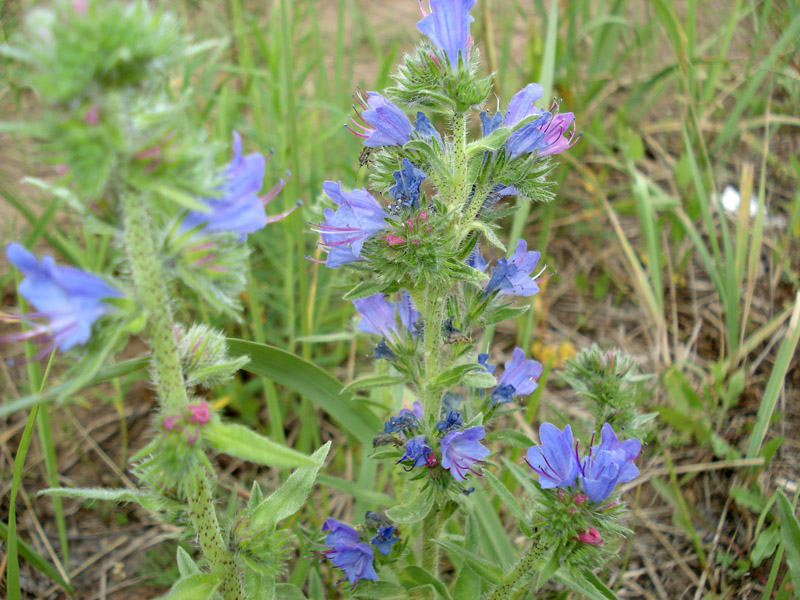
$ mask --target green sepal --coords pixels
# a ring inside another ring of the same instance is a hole
[[[241,425],[232,423],[210,422],[203,429],[203,439],[216,451],[259,464],[283,468],[318,466],[318,462],[311,457],[277,443]]]
[[[371,389],[375,388],[386,387],[406,383],[406,377],[382,375],[366,377],[354,381],[342,388],[340,394],[349,394],[357,390]]]
[[[349,290],[343,297],[343,300],[353,300],[370,296],[376,293],[384,291],[387,286],[385,283],[379,283],[368,281],[362,281]]]

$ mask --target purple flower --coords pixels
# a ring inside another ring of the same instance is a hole
[[[378,578],[373,565],[374,554],[372,549],[368,544],[361,542],[359,533],[353,528],[332,518],[327,518],[321,530],[329,532],[324,543],[331,548],[323,553],[331,562],[334,566],[344,571],[346,575],[340,581],[346,578],[353,587],[361,579],[368,579],[376,581]]]
[[[429,38],[434,45],[444,52],[453,70],[458,68],[459,52],[466,63],[471,41],[469,32],[470,24],[474,19],[469,15],[469,11],[474,5],[476,0],[430,0],[431,14],[426,14],[420,0],[420,7],[423,13],[423,19],[417,23],[419,31]]]
[[[541,364],[533,359],[526,359],[522,348],[516,347],[513,352],[511,361],[506,362],[504,372],[498,380],[498,384],[492,395],[492,403],[502,403],[510,401],[512,396],[526,395],[532,393],[538,386],[537,380],[541,376],[543,369]]]
[[[452,431],[441,439],[442,467],[449,470],[455,481],[464,481],[467,472],[477,473],[471,467],[472,463],[479,462],[491,453],[478,441],[483,439],[485,434],[483,426],[475,426],[462,430]]]
[[[412,410],[404,408],[400,410],[397,416],[390,417],[384,426],[384,433],[389,434],[403,432],[408,429],[419,426],[419,422],[423,417],[423,412],[422,405],[418,402],[414,402]]]
[[[482,272],[486,270],[487,265],[481,252],[477,245],[466,259],[466,264],[471,267],[477,270]]]
[[[432,448],[427,442],[425,436],[421,435],[410,438],[406,443],[404,455],[396,462],[409,461],[413,461],[414,467],[427,465],[427,456],[432,453]]]
[[[395,180],[395,186],[389,189],[390,194],[404,206],[414,209],[418,208],[419,204],[420,188],[422,182],[426,177],[425,173],[417,168],[405,157],[402,162],[402,168],[393,172],[393,176]]]
[[[396,536],[394,536],[394,526],[383,526],[378,528],[378,532],[370,541],[370,543],[376,546],[382,555],[386,555],[390,553],[392,549],[392,545],[400,539]]]
[[[543,89],[541,85],[537,83],[530,83],[514,95],[508,105],[503,122],[503,126],[510,127],[518,123],[525,118],[531,115],[544,114],[545,111],[538,109],[533,105],[543,96]]]
[[[559,103],[555,100],[550,109],[550,119],[543,125],[539,127],[545,134],[545,141],[546,145],[543,149],[539,149],[539,155],[548,155],[557,154],[573,146],[577,141],[581,134],[580,132],[576,132],[576,124],[574,120],[574,115],[572,112],[562,113],[558,113]]]
[[[482,135],[487,136],[503,125],[503,114],[499,111],[490,117],[486,111],[482,111],[479,116],[481,120]]]
[[[536,278],[530,278],[531,273],[538,263],[541,253],[537,251],[527,251],[527,244],[525,240],[518,240],[514,253],[510,259],[499,259],[484,292],[484,297],[495,291],[500,295],[532,296],[540,291]]]
[[[544,113],[537,119],[520,127],[511,134],[505,144],[506,151],[512,159],[517,157],[522,154],[530,154],[536,151],[543,154],[548,145],[546,137],[546,133],[542,128],[547,125],[550,118],[549,113]]]
[[[576,450],[573,446],[573,439],[571,427],[566,425],[563,432],[550,423],[543,423],[539,429],[539,437],[542,444],[528,448],[526,461],[531,468],[539,474],[539,483],[543,489],[556,488],[566,488],[572,486],[577,479],[580,471]]]
[[[353,303],[358,311],[363,316],[357,328],[363,332],[389,337],[399,333],[397,318],[399,316],[401,326],[411,332],[412,336],[417,336],[414,326],[421,315],[415,308],[407,291],[403,290],[400,299],[396,304],[388,300],[386,296],[379,292],[360,299],[354,300]]]
[[[414,130],[419,137],[429,142],[435,140],[441,148],[442,145],[442,139],[439,133],[432,124],[429,118],[422,112],[418,110],[414,125]]]
[[[102,300],[122,296],[122,292],[96,275],[68,266],[57,266],[52,256],[46,254],[40,261],[20,244],[15,242],[8,245],[6,251],[8,259],[26,276],[19,286],[19,292],[38,312],[20,316],[20,319],[43,318],[49,321],[20,334],[0,339],[6,341],[40,338],[49,338],[53,342],[39,353],[39,357],[52,350],[53,346],[63,351],[87,342],[91,335],[91,326],[101,316],[112,311],[114,307]]]
[[[321,234],[322,245],[328,248],[327,266],[332,269],[359,259],[365,241],[386,227],[385,218],[390,216],[365,189],[357,189],[347,193],[342,191],[341,182],[325,181],[322,189],[338,206],[337,210],[326,208],[324,212],[325,222],[319,224],[316,231]]]
[[[242,242],[247,235],[263,228],[267,224],[282,219],[294,210],[296,206],[276,216],[267,218],[263,206],[276,197],[285,184],[282,178],[262,199],[257,195],[263,184],[266,160],[262,154],[256,153],[242,156],[242,142],[239,134],[234,131],[233,158],[223,172],[224,183],[220,190],[220,197],[201,199],[208,208],[208,212],[193,210],[188,212],[181,224],[181,229],[186,230],[202,225],[205,231],[230,231],[239,233]]]
[[[351,121],[358,130],[352,128],[348,125],[344,125],[349,131],[359,137],[364,138],[364,145],[368,147],[375,147],[397,145],[403,145],[410,140],[413,128],[410,120],[400,108],[377,92],[368,92],[366,97],[360,88],[357,93],[353,96],[359,106],[353,105],[356,114],[356,118],[350,117]]]
[[[436,426],[437,430],[442,433],[446,433],[458,428],[462,427],[464,423],[461,414],[455,410],[449,410],[446,414],[443,419],[438,422]]]
[[[591,446],[588,455],[581,461],[581,478],[584,490],[586,494],[592,502],[600,502],[606,499],[618,483],[630,481],[638,476],[639,472],[633,461],[638,457],[641,451],[641,442],[637,439],[632,439],[620,442],[609,423],[604,423],[601,432],[601,444]]]

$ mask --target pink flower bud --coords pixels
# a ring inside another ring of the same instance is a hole
[[[200,403],[188,405],[188,408],[191,413],[189,419],[190,423],[204,424],[208,423],[210,419],[210,410],[207,402],[201,401]]]
[[[86,14],[87,10],[88,10],[89,4],[88,0],[73,0],[72,7],[75,12],[79,14]]]
[[[163,422],[164,429],[168,431],[172,430],[177,429],[176,424],[180,419],[180,415],[172,415],[164,417]]]
[[[184,428],[184,432],[188,444],[192,444],[196,442],[199,436],[198,430],[199,429],[195,428],[191,430],[188,428]]]
[[[88,110],[83,119],[86,124],[95,125],[99,123],[99,107],[96,103]]]
[[[405,243],[405,239],[392,233],[388,233],[385,239],[389,245],[396,245],[400,244]]]
[[[579,532],[578,536],[578,540],[584,543],[591,545],[596,545],[598,546],[603,544],[603,540],[598,531],[594,528],[590,527],[587,531],[583,531]]]
[[[588,500],[588,498],[585,494],[581,493],[577,493],[574,497],[575,505],[579,505]]]

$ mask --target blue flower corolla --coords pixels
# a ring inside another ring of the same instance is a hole
[[[346,575],[340,581],[346,578],[353,587],[361,579],[378,580],[373,564],[374,554],[372,549],[368,544],[361,542],[359,533],[353,528],[332,518],[327,518],[322,527],[322,531],[329,531],[324,544],[331,548],[321,554],[329,559],[334,566],[344,571]]]
[[[395,186],[389,189],[390,194],[404,206],[413,209],[417,209],[419,205],[420,188],[421,184],[426,178],[425,173],[414,166],[408,158],[404,158],[402,162],[402,168],[393,172],[393,176],[395,180]]]
[[[527,452],[526,461],[531,468],[539,474],[539,483],[543,489],[570,487],[575,483],[580,473],[580,468],[576,451],[573,445],[573,437],[571,427],[567,424],[563,431],[549,423],[543,423],[539,429],[540,445],[529,448]]]
[[[482,134],[484,137],[489,135],[503,125],[503,114],[499,111],[490,117],[486,111],[482,111],[479,116],[481,121],[481,126]]]
[[[390,553],[392,549],[392,545],[400,539],[394,535],[395,526],[383,526],[378,528],[378,532],[370,541],[370,543],[376,546],[382,555],[386,555]]]
[[[392,416],[384,425],[384,433],[389,434],[403,432],[408,429],[419,426],[419,422],[423,417],[423,409],[421,404],[416,400],[410,409],[405,408],[401,409],[396,417]]]
[[[492,394],[492,403],[501,403],[510,401],[511,397],[530,394],[538,387],[537,381],[543,370],[542,365],[534,359],[526,359],[523,348],[516,347],[512,354],[512,360],[505,363],[505,369],[498,381],[497,387]]]
[[[397,462],[413,461],[413,467],[424,466],[427,464],[427,456],[432,453],[432,448],[427,442],[425,436],[420,435],[411,438],[406,442],[404,453]]]
[[[427,15],[420,0],[420,7],[423,13],[423,19],[416,23],[420,32],[429,38],[431,42],[445,54],[453,70],[458,68],[460,53],[466,63],[471,43],[470,32],[470,23],[475,19],[468,13],[477,0],[429,0],[431,12]]]
[[[480,475],[472,469],[472,465],[477,462],[482,462],[482,459],[489,455],[490,451],[479,442],[485,437],[484,426],[474,426],[463,430],[451,431],[441,439],[441,451],[442,455],[441,462],[442,467],[448,470],[456,481],[463,481],[468,471]]]
[[[465,261],[467,265],[477,270],[482,272],[486,270],[487,264],[479,248],[475,247]]]
[[[420,317],[420,313],[415,308],[408,292],[403,290],[400,299],[396,304],[388,299],[385,295],[379,292],[366,297],[354,300],[353,303],[362,317],[358,325],[359,331],[386,337],[397,335],[400,331],[397,321],[398,316],[402,328],[410,331],[413,337],[417,336],[414,326]]]
[[[540,117],[512,132],[505,144],[506,153],[513,159],[523,154],[532,154],[534,151],[543,154],[548,145],[547,134],[541,127],[545,127],[550,119],[549,113],[544,113]]]
[[[264,205],[276,197],[285,184],[283,178],[262,198],[258,194],[263,184],[266,160],[262,154],[254,153],[244,156],[242,152],[242,140],[238,132],[233,132],[233,157],[224,170],[222,175],[224,182],[220,189],[219,197],[200,199],[208,207],[208,211],[190,210],[183,219],[180,226],[182,231],[203,225],[203,229],[209,231],[231,231],[239,234],[241,242],[250,234],[263,228],[268,224],[284,218],[294,210],[296,206],[273,217],[267,217],[264,210]]]
[[[57,266],[52,255],[46,255],[39,261],[35,255],[15,241],[6,247],[7,258],[26,276],[19,286],[19,292],[38,312],[19,316],[25,320],[42,318],[48,321],[20,334],[3,338],[0,341],[9,341],[36,338],[53,340],[50,344],[36,356],[41,356],[52,350],[53,346],[63,351],[88,342],[91,336],[91,327],[98,318],[114,309],[105,299],[121,297],[123,293],[96,275],[70,266]]]
[[[442,139],[439,133],[435,128],[428,117],[422,112],[418,110],[414,125],[414,129],[418,136],[424,140],[429,142],[434,139],[440,147],[443,145]]]
[[[436,423],[436,427],[439,432],[446,433],[462,427],[464,423],[463,419],[460,413],[455,410],[449,410],[446,414],[443,419]]]
[[[639,471],[633,461],[638,457],[641,451],[641,441],[637,439],[631,439],[620,442],[610,424],[604,423],[601,432],[601,444],[591,446],[589,452],[581,462],[581,479],[585,493],[592,502],[600,502],[606,499],[618,483],[630,481],[639,475]]]
[[[373,350],[373,359],[381,359],[394,360],[396,356],[392,350],[388,346],[385,338],[381,338],[381,339]]]
[[[546,112],[533,106],[543,96],[543,89],[541,85],[537,83],[530,83],[514,95],[508,105],[503,121],[503,126],[510,127],[518,123],[530,115],[541,115]]]
[[[353,105],[356,114],[355,118],[351,117],[351,121],[357,129],[353,129],[348,125],[344,126],[353,134],[364,139],[364,145],[368,147],[403,145],[408,142],[414,129],[410,120],[398,106],[377,92],[369,91],[366,96],[360,88],[357,94],[353,96],[359,106]]]
[[[488,353],[480,353],[477,358],[478,358],[478,363],[481,364],[488,373],[493,374],[497,367],[488,363],[489,355]]]
[[[540,291],[536,277],[530,276],[540,259],[541,253],[537,251],[527,251],[527,244],[525,240],[518,240],[514,253],[510,259],[503,258],[499,259],[490,279],[484,291],[484,297],[497,290],[500,295],[533,296]]]
[[[337,211],[327,207],[324,212],[325,220],[314,231],[320,233],[322,246],[328,249],[328,255],[325,263],[328,268],[335,268],[359,260],[365,240],[387,227],[384,219],[389,215],[365,189],[356,189],[351,192],[343,192],[341,182],[325,181],[322,189],[338,206]]]

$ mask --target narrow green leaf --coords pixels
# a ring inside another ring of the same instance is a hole
[[[35,549],[23,540],[19,539],[17,541],[19,555],[28,563],[40,571],[53,582],[59,585],[71,594],[73,589],[70,584],[66,582],[50,562],[37,553]],[[0,521],[0,537],[8,543],[8,527],[5,522]]]
[[[331,442],[329,441],[312,455],[311,459],[317,463],[313,466],[301,467],[295,470],[282,485],[265,499],[252,511],[251,522],[254,528],[264,527],[270,529],[280,521],[290,516],[299,510],[305,503],[314,485],[315,480],[330,450]]]
[[[521,530],[526,536],[533,537],[533,531],[521,506],[517,500],[503,483],[489,471],[485,471],[484,476],[500,499],[506,506],[514,517],[516,518]]]
[[[373,489],[364,487],[355,482],[340,478],[324,474],[320,474],[317,478],[318,483],[344,492],[356,499],[367,504],[383,507],[395,504],[395,500],[386,494]]]
[[[157,495],[135,490],[104,488],[49,488],[38,492],[39,495],[96,500],[108,502],[122,503],[135,502],[150,511],[156,512],[164,510],[180,510],[185,507],[180,503]]]
[[[202,572],[200,569],[188,553],[183,548],[179,546],[176,555],[176,560],[179,573],[182,579]]]
[[[203,434],[204,438],[212,448],[220,452],[259,464],[284,468],[289,468],[319,465],[313,458],[277,443],[239,424],[229,423],[213,422],[204,427]]]
[[[493,375],[484,370],[479,371],[474,371],[466,373],[461,380],[464,386],[477,388],[488,388],[497,385],[497,382]]]
[[[525,434],[519,431],[510,429],[505,429],[489,433],[486,437],[487,441],[493,441],[497,440],[521,449],[527,449],[535,445],[535,442]]]
[[[778,491],[777,502],[780,519],[781,536],[783,540],[786,556],[786,560],[795,589],[800,589],[800,525],[791,504],[782,491]]]
[[[502,583],[504,578],[502,570],[494,563],[486,558],[480,556],[448,540],[443,540],[437,539],[433,541],[449,551],[463,558],[468,565],[480,576],[491,583],[497,585]]]
[[[374,581],[361,579],[358,583],[355,590],[347,595],[356,598],[361,598],[367,600],[377,600],[401,597],[406,599],[409,595],[404,588],[394,583],[386,581]]]
[[[221,582],[216,575],[209,573],[200,573],[183,578],[176,582],[167,594],[159,597],[157,600],[211,600]]]
[[[386,387],[394,385],[401,384],[406,382],[406,378],[395,376],[380,375],[378,376],[366,377],[356,380],[342,388],[340,393],[343,395],[348,395],[357,390],[370,389],[382,387]]]
[[[348,301],[366,297],[382,291],[388,286],[384,283],[377,283],[369,281],[364,281],[357,284],[344,295],[343,299]]]
[[[251,360],[244,368],[249,371],[275,381],[293,390],[323,409],[347,431],[364,444],[370,445],[376,432],[382,430],[382,423],[369,409],[357,407],[348,399],[341,396],[342,384],[328,373],[315,365],[292,354],[271,346],[238,339],[229,339],[229,350],[232,355],[248,355]]]
[[[480,370],[486,370],[479,364],[474,363],[470,364],[464,364],[456,366],[441,374],[436,380],[435,385],[438,386],[448,387],[459,384],[464,376],[471,371]]]
[[[618,600],[616,595],[610,590],[590,571],[568,570],[565,566],[554,574],[553,579],[584,596],[590,600]]]
[[[426,517],[433,506],[434,500],[434,495],[429,487],[425,487],[416,494],[410,494],[405,498],[406,502],[402,505],[393,507],[386,511],[387,517],[393,521],[403,524],[408,524],[420,521]]]
[[[307,600],[301,589],[293,585],[285,583],[275,584],[275,600]]]
[[[441,580],[426,570],[417,566],[411,565],[405,567],[402,572],[403,577],[421,586],[426,585],[432,586],[436,591],[440,598],[447,600],[453,600],[447,588]],[[412,589],[407,585],[407,589]]]

